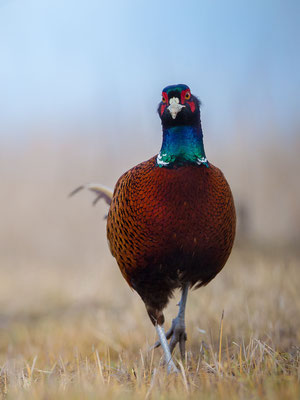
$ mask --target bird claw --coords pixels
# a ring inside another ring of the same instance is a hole
[[[172,324],[171,331],[172,329],[171,339],[169,345],[171,355],[178,342],[181,356],[181,359],[184,360],[185,356],[185,343],[187,339],[187,335],[185,331],[185,326],[184,321],[180,320],[177,316],[174,320],[173,318]]]
[[[159,340],[155,342],[154,345],[151,346],[149,350],[151,351],[159,347],[160,347],[161,344]]]
[[[178,316],[172,320],[172,324],[170,329],[166,332],[166,340],[171,339],[169,345],[170,352],[172,353],[178,343],[179,343],[179,347],[182,360],[184,360],[185,356],[185,343],[187,339],[187,335],[185,331],[185,326],[184,321],[180,320]],[[160,341],[157,341],[150,349],[152,350],[159,347],[161,345]]]

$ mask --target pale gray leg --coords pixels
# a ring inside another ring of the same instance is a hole
[[[189,284],[185,284],[182,289],[182,294],[179,306],[179,311],[177,316],[172,322],[171,330],[172,330],[170,343],[169,348],[170,346],[170,352],[172,353],[177,343],[179,343],[179,345],[182,361],[185,357],[185,343],[187,339],[185,328],[185,311],[188,292]]]
[[[185,330],[185,311],[188,292],[189,286],[189,282],[182,287],[182,294],[181,299],[179,305],[179,311],[177,317],[173,319],[171,327],[166,334],[166,340],[171,338],[169,346],[170,351],[171,355],[177,343],[179,343],[179,346],[182,360],[184,360],[185,354],[185,341],[187,340],[187,336]],[[161,343],[157,342],[153,347],[159,347]]]
[[[156,330],[158,334],[160,343],[164,352],[166,364],[167,364],[167,368],[168,374],[174,372],[179,372],[173,361],[169,347],[165,334],[164,329],[161,325],[157,324],[156,325]]]

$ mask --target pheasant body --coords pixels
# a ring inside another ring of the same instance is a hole
[[[107,220],[107,233],[112,253],[116,259],[123,275],[131,287],[137,291],[144,301],[148,310],[161,311],[166,305],[174,289],[181,286],[185,282],[199,286],[207,284],[223,267],[231,251],[235,232],[235,215],[233,199],[229,186],[221,171],[210,163],[208,167],[195,165],[188,165],[170,169],[157,167],[155,156],[149,160],[138,165],[127,172],[117,182]]]

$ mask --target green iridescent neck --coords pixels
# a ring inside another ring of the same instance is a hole
[[[201,127],[185,126],[179,126],[166,129],[163,129],[163,143],[160,152],[157,157],[157,165],[160,167],[168,167],[170,168],[187,164],[206,165],[204,166],[209,167],[205,154],[203,142],[203,136]]]

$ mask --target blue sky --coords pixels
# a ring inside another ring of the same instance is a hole
[[[0,130],[7,133],[12,126],[20,135],[27,127],[40,121],[48,121],[57,129],[65,124],[112,125],[112,131],[119,130],[124,126],[134,126],[138,129],[157,129],[159,122],[155,113],[161,90],[166,85],[176,83],[187,83],[203,102],[203,112],[210,128],[217,132],[231,131],[239,119],[245,119],[258,126],[262,126],[272,120],[283,132],[299,121],[300,97],[300,1],[250,1],[168,1],[150,1],[40,0],[0,0]]]

